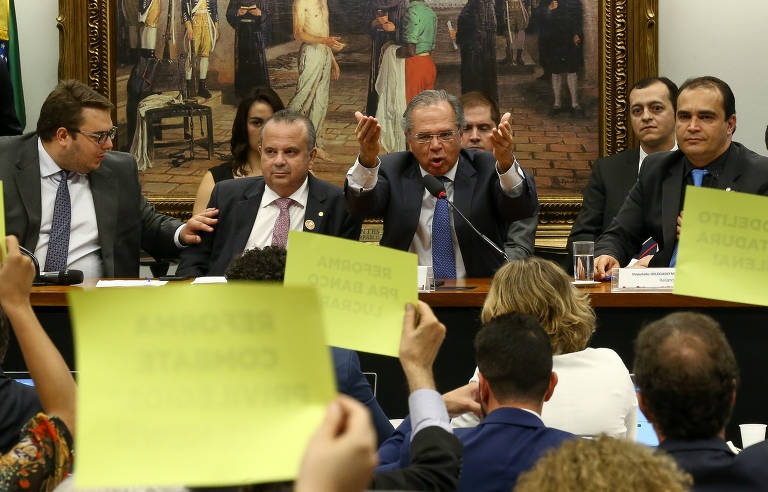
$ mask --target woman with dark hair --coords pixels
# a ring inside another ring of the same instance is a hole
[[[276,92],[269,87],[259,86],[252,89],[242,100],[238,106],[233,123],[230,143],[232,156],[231,160],[223,164],[210,168],[205,174],[198,188],[192,214],[204,211],[210,199],[214,184],[222,180],[262,175],[259,151],[258,152],[260,134],[263,123],[277,111],[284,109],[284,104]]]

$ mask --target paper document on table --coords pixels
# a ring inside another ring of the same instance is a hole
[[[768,267],[768,197],[713,189],[687,186],[673,293],[700,297],[753,304],[768,305],[768,290],[765,285]]]
[[[168,281],[164,281],[148,279],[142,280],[99,280],[96,285],[96,287],[154,287],[167,285]]]
[[[225,276],[206,276],[204,277],[199,277],[195,278],[191,284],[193,285],[208,284],[227,283],[227,280]]]
[[[176,284],[153,290],[131,288],[76,291],[69,295],[79,373],[77,399],[77,487],[82,488],[152,485],[227,485],[295,479],[305,446],[335,394],[334,372],[324,334],[316,290],[242,283],[223,285]]]
[[[405,303],[417,303],[417,255],[407,252],[314,233],[290,231],[285,278],[285,285],[317,287],[319,293],[327,339],[330,345],[397,357]]]

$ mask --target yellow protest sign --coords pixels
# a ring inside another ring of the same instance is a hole
[[[5,210],[4,205],[4,198],[3,183],[4,182],[0,181],[0,258],[5,259],[7,253],[6,248],[6,244],[5,239],[6,235],[5,230],[5,218],[4,214]]]
[[[321,303],[327,342],[331,345],[397,357],[405,303],[417,303],[417,256],[411,253],[313,233],[290,231],[285,278],[285,286],[312,286],[317,288]]]
[[[241,283],[225,285],[170,285],[153,289],[123,288],[74,291],[69,294],[79,375],[77,402],[77,487],[148,485],[226,485],[295,479],[306,443],[323,417],[326,405],[336,393],[329,351],[325,342],[317,294],[311,289]],[[294,309],[300,299],[301,309]]]
[[[766,286],[766,275],[768,271],[768,197],[757,195],[688,186],[686,193],[675,277],[674,293],[699,297],[755,304],[768,305],[768,290]]]

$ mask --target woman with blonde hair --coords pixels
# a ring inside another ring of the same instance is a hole
[[[637,402],[635,389],[626,367],[616,352],[607,348],[588,348],[587,344],[595,329],[595,316],[586,293],[575,288],[570,283],[570,278],[556,263],[536,257],[523,260],[508,262],[495,275],[482,310],[482,322],[485,323],[498,316],[511,312],[518,312],[536,317],[549,336],[553,351],[553,371],[557,373],[558,381],[552,398],[544,404],[541,417],[545,425],[581,435],[605,434],[634,440],[637,426]],[[467,427],[476,425],[479,420],[474,414],[468,413],[453,419],[453,427]],[[477,382],[477,371],[470,382]]]

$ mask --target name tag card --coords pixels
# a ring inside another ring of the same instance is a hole
[[[614,274],[612,279],[611,292],[619,291],[623,292],[640,291],[644,292],[653,291],[670,291],[674,288],[675,268],[622,268],[614,270]]]

